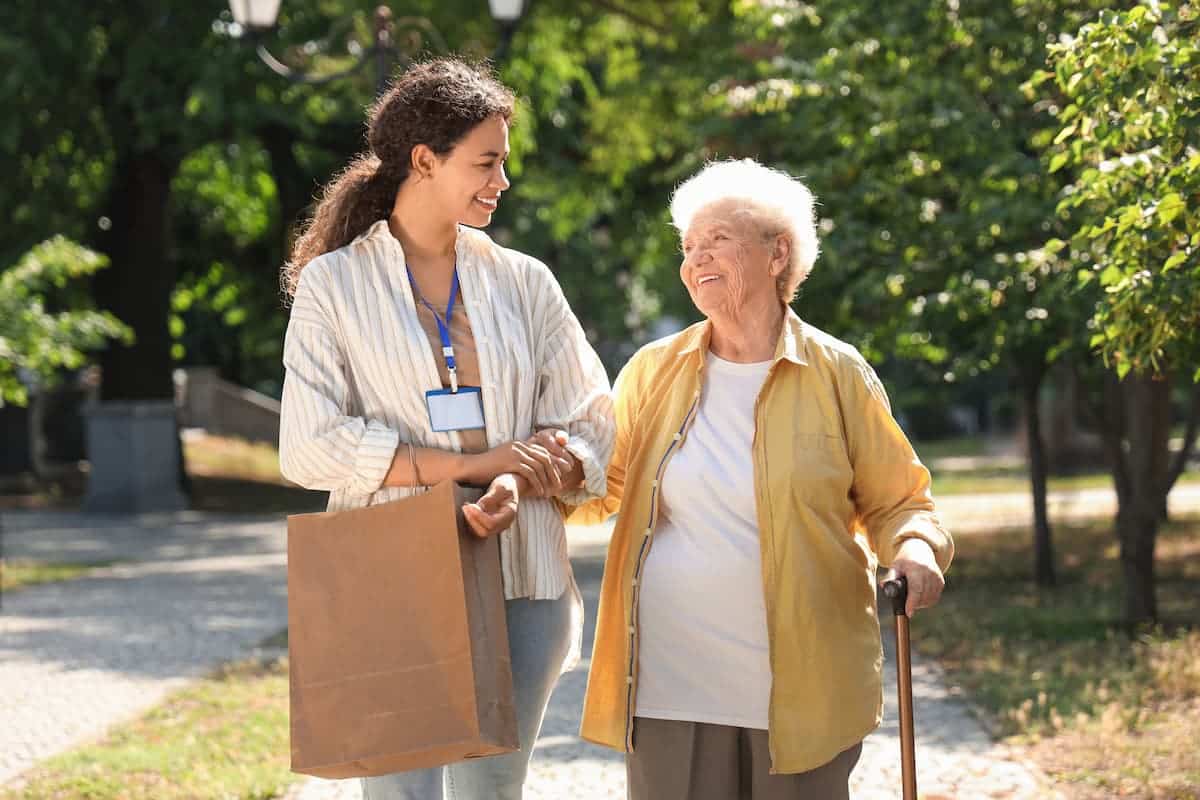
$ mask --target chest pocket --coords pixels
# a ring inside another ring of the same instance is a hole
[[[853,478],[836,398],[822,391],[814,396],[789,398],[790,414],[786,417],[791,423],[786,431],[777,431],[768,442],[770,461],[788,460],[791,490],[803,497],[810,497],[815,493],[845,496],[848,492]],[[802,413],[795,411],[802,404],[807,404]]]
[[[844,449],[842,440],[839,435],[827,433],[814,433],[797,430],[793,432],[792,443],[793,448],[798,451],[820,451],[828,453],[841,454]]]

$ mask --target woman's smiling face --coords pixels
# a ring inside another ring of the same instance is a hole
[[[762,307],[778,301],[776,279],[780,270],[772,262],[770,240],[765,240],[756,222],[753,210],[735,198],[715,202],[703,208],[693,216],[682,238],[683,260],[680,267],[680,276],[696,307],[708,317],[738,315],[748,309]]]
[[[435,203],[456,221],[473,227],[482,228],[488,225],[498,205],[501,193],[510,186],[505,171],[505,163],[509,155],[508,124],[502,117],[494,116],[480,123],[456,144],[450,153],[437,160],[432,174]]]

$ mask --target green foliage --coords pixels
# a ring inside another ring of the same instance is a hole
[[[1057,208],[1072,227],[1072,257],[1078,267],[1078,281],[1096,297],[1090,342],[1122,378],[1130,371],[1166,372],[1168,364],[1200,364],[1200,161],[1200,7],[1193,3],[1146,2],[1126,11],[1109,11],[1050,49],[1051,72],[1039,73],[1034,81],[1053,81],[1067,101],[1057,116],[1058,129],[1050,152],[1049,171],[1069,169],[1076,175]]]
[[[916,363],[893,373],[920,384],[966,382],[999,367],[1047,361],[1088,348],[1088,338],[1111,328],[1084,329],[1093,299],[1077,287],[1078,270],[1133,287],[1136,273],[1094,271],[1072,247],[1042,246],[1048,237],[1070,241],[1080,226],[1054,213],[1063,188],[1078,178],[1075,161],[1047,176],[1041,150],[1074,148],[1073,138],[1052,146],[1037,97],[1055,73],[1037,73],[1061,31],[1076,30],[1106,4],[1089,0],[1014,0],[986,7],[905,0],[882,14],[870,3],[669,0],[655,4],[598,4],[543,0],[530,6],[500,72],[523,101],[513,135],[512,186],[490,232],[497,240],[547,260],[612,370],[667,315],[684,322],[696,315],[676,276],[679,256],[666,208],[671,188],[708,159],[749,155],[804,176],[819,196],[823,254],[797,305],[803,316],[860,346],[873,360]],[[62,25],[47,25],[48,8],[0,10],[0,49],[14,65],[0,92],[11,112],[0,126],[0,151],[17,166],[17,183],[33,189],[0,197],[11,259],[57,230],[89,243],[101,233],[113,166],[128,148],[159,148],[173,167],[169,267],[179,277],[171,326],[177,363],[218,363],[228,377],[271,391],[279,387],[282,323],[277,277],[294,226],[318,188],[362,143],[362,109],[374,93],[373,67],[320,87],[292,85],[262,67],[221,3],[157,3],[158,16],[135,8],[68,12],[53,0]],[[344,69],[353,56],[346,42],[368,43],[374,3],[362,0],[284,3],[278,28],[264,43],[289,64],[325,72]],[[408,2],[396,12],[428,17],[453,51],[486,57],[499,34],[481,1]],[[1181,168],[1159,194],[1152,222],[1178,230],[1195,229],[1192,197]],[[1182,284],[1197,262],[1177,247],[1154,256],[1176,287],[1156,301],[1175,310],[1195,301]],[[232,288],[233,304],[203,301],[198,292],[218,279]],[[400,38],[404,59],[435,40]],[[1182,81],[1165,81],[1156,93],[1195,91]],[[1162,314],[1161,330],[1182,329],[1185,318]],[[1123,290],[1116,295],[1145,307],[1141,293]],[[1078,79],[1074,92],[1091,91],[1092,79]]]
[[[1053,228],[1053,207],[1061,181],[1045,178],[1033,140],[1042,123],[1021,91],[1021,82],[1044,62],[1046,42],[1064,27],[1076,28],[1096,4],[1021,2],[959,9],[917,0],[890,6],[886,16],[870,4],[742,2],[660,3],[657,13],[671,21],[669,36],[647,24],[621,22],[640,47],[633,63],[594,32],[617,23],[601,18],[592,29],[579,18],[568,23],[581,34],[581,58],[590,77],[578,94],[563,87],[544,100],[545,115],[556,113],[565,97],[585,105],[566,117],[565,133],[578,137],[578,125],[589,125],[589,145],[569,157],[589,173],[581,180],[555,162],[535,192],[526,186],[541,174],[534,165],[518,176],[514,191],[521,201],[556,198],[542,220],[577,242],[596,272],[581,277],[594,295],[597,275],[614,303],[633,307],[623,327],[637,337],[657,315],[695,316],[677,278],[678,253],[665,211],[671,187],[711,158],[751,156],[803,176],[818,196],[823,255],[796,305],[803,317],[858,345],[875,361],[902,359],[919,367],[902,371],[920,382],[951,382],[1035,357],[1038,363],[1062,353],[1082,317],[1062,302],[1065,260],[1039,247]],[[533,80],[542,64],[517,64],[507,74]],[[538,162],[555,144],[538,130]],[[597,124],[619,112],[620,127]],[[521,244],[535,225],[526,225],[515,237]],[[617,254],[602,252],[610,240],[620,243]],[[587,302],[581,313],[595,315],[598,305]],[[609,312],[609,331],[623,328]]]
[[[109,313],[79,308],[72,310],[51,310],[75,281],[107,266],[103,257],[59,235],[32,248],[14,267],[0,273],[0,404],[9,403],[24,405],[27,401],[26,379],[36,379],[44,384],[52,384],[61,370],[78,368],[86,362],[85,352],[104,346],[110,339],[131,340],[130,330]]]

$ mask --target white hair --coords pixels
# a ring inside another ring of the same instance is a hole
[[[798,179],[747,158],[709,163],[698,173],[679,186],[672,195],[670,206],[672,221],[682,237],[698,212],[715,203],[731,199],[743,202],[763,234],[769,238],[782,233],[790,240],[791,259],[788,267],[778,281],[779,294],[784,303],[792,302],[799,286],[808,276],[818,255],[819,247],[814,215],[814,198],[811,191]]]

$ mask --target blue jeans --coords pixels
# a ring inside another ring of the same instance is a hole
[[[557,600],[516,599],[505,602],[520,747],[520,751],[509,754],[470,760],[439,767],[361,779],[363,800],[520,800],[529,762],[551,694],[558,680],[570,648],[572,609],[577,600],[576,592],[572,586]]]

